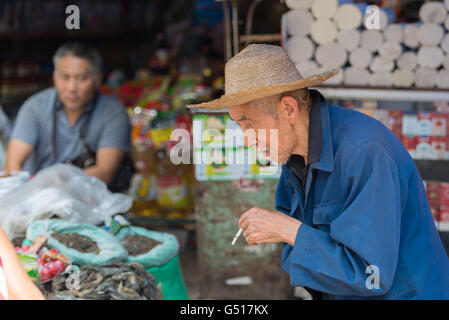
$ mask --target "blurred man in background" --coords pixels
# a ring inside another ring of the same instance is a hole
[[[83,169],[86,174],[99,178],[107,184],[111,184],[116,177],[125,155],[130,149],[130,124],[124,107],[118,102],[98,92],[102,78],[101,70],[102,58],[96,50],[87,45],[80,43],[70,43],[61,46],[56,52],[53,58],[55,70],[53,75],[54,87],[42,91],[30,97],[21,108],[16,121],[8,148],[4,171],[28,170],[33,174],[39,170],[57,163],[71,163]]]

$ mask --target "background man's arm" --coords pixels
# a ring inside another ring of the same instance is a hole
[[[121,163],[124,156],[124,151],[117,148],[108,147],[104,147],[97,150],[96,157],[96,165],[85,169],[84,170],[85,173],[91,176],[95,176],[103,181],[108,184],[112,181],[116,174],[119,168]]]
[[[26,159],[29,157],[33,150],[33,146],[28,143],[21,140],[12,138],[10,141],[8,146],[6,159],[3,171],[18,171],[22,170],[22,167]]]

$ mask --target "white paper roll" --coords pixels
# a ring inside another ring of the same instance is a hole
[[[383,32],[384,37],[385,41],[390,41],[400,43],[404,42],[403,41],[403,27],[399,24],[390,24]]]
[[[449,89],[449,70],[445,69],[442,69],[438,71],[437,76],[436,84],[438,88],[440,88]]]
[[[308,34],[310,30],[310,26],[313,22],[313,18],[311,14],[308,10],[291,10],[286,14],[287,24],[287,30],[290,35],[295,36],[299,35],[303,36]]]
[[[442,2],[433,1],[431,2],[427,2],[422,5],[419,11],[420,20],[426,23],[434,23],[439,24],[443,23],[446,18],[447,14],[447,10]]]
[[[413,71],[416,69],[418,63],[416,54],[412,51],[406,51],[398,58],[397,62],[397,66],[402,69]]]
[[[308,37],[304,36],[296,36],[290,38],[287,42],[287,52],[291,60],[297,63],[312,58],[314,54],[315,47],[312,41]]]
[[[397,69],[393,71],[392,76],[392,82],[394,87],[402,87],[406,88],[408,87],[412,87],[414,82],[414,74],[412,71],[404,69]]]
[[[391,72],[394,68],[394,62],[390,60],[384,58],[380,56],[376,56],[372,61],[369,67],[372,72]]]
[[[375,30],[364,30],[361,35],[361,47],[367,49],[371,52],[377,52],[383,42],[383,37],[381,33],[379,31]]]
[[[346,30],[340,30],[337,36],[337,42],[341,44],[347,51],[351,52],[353,51],[359,46],[360,42],[361,34],[359,30],[352,29],[348,29]]]
[[[392,85],[392,74],[389,72],[375,72],[370,75],[369,85],[371,86],[380,87],[391,87]]]
[[[438,47],[421,47],[418,51],[417,57],[418,59],[418,64],[422,67],[427,67],[436,69],[440,67],[443,63],[444,57],[443,50]]]
[[[333,18],[337,25],[339,29],[343,30],[350,29],[356,29],[361,25],[362,21],[362,14],[359,9],[355,5],[351,4],[343,4],[337,8],[334,18]]]
[[[372,54],[368,49],[364,48],[357,48],[350,54],[349,59],[350,64],[354,67],[363,69],[368,67],[370,64],[372,60]]]
[[[380,46],[379,51],[379,55],[385,58],[393,61],[399,58],[402,52],[402,48],[400,44],[396,42],[388,41],[389,42],[385,42]]]
[[[334,42],[323,44],[317,47],[315,54],[315,60],[322,66],[326,66],[334,68],[335,67],[340,67],[346,64],[347,58],[347,52],[341,44]]]
[[[308,9],[312,7],[313,0],[286,0],[286,4],[288,8],[293,9]]]
[[[368,86],[370,79],[370,72],[367,70],[353,67],[349,67],[344,70],[344,83],[347,85]]]
[[[338,1],[336,0],[314,0],[312,6],[312,12],[314,16],[318,19],[329,19],[333,17],[338,7]]]
[[[327,19],[319,19],[314,21],[311,25],[310,32],[312,39],[318,44],[322,44],[332,42],[336,39],[337,35],[337,28],[335,24],[331,20]]]
[[[416,87],[429,88],[434,88],[436,84],[437,72],[435,69],[424,67],[419,67],[415,72],[415,83]]]
[[[418,39],[423,46],[435,46],[439,45],[442,40],[444,35],[444,31],[440,24],[426,23],[424,23],[419,27],[417,35]]]

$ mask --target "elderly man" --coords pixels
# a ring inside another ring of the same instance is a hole
[[[263,144],[263,151],[283,166],[275,197],[277,212],[259,208],[252,208],[241,216],[239,224],[249,245],[255,245],[265,242],[279,242],[283,243],[282,267],[290,276],[291,285],[306,287],[328,299],[449,299],[449,261],[434,224],[421,177],[411,157],[398,139],[378,121],[359,112],[328,104],[319,91],[306,89],[324,81],[339,71],[335,70],[307,78],[301,76],[283,49],[277,46],[255,44],[246,48],[227,63],[225,68],[226,94],[217,100],[193,106],[213,109],[228,108],[229,115],[245,130],[272,129],[278,131],[278,141],[270,141],[267,137],[258,135],[254,142],[256,146]]]
[[[70,43],[59,47],[53,58],[55,69],[53,77],[55,87],[47,89],[34,95],[27,100],[21,108],[17,118],[8,148],[4,170],[11,171],[26,169],[32,173],[56,163],[70,162],[84,169],[87,174],[94,176],[109,184],[115,183],[117,188],[116,177],[125,153],[130,150],[130,124],[124,107],[118,102],[99,93],[98,90],[101,83],[101,57],[95,49],[80,43]]]

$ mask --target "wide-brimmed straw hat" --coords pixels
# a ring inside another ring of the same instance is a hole
[[[225,94],[219,98],[208,102],[187,106],[189,108],[221,109],[246,103],[258,99],[279,94],[286,92],[317,85],[337,74],[340,70],[336,68],[305,78],[300,73],[293,62],[288,56],[287,52],[280,46],[261,44],[251,44],[228,61],[225,66]]]

